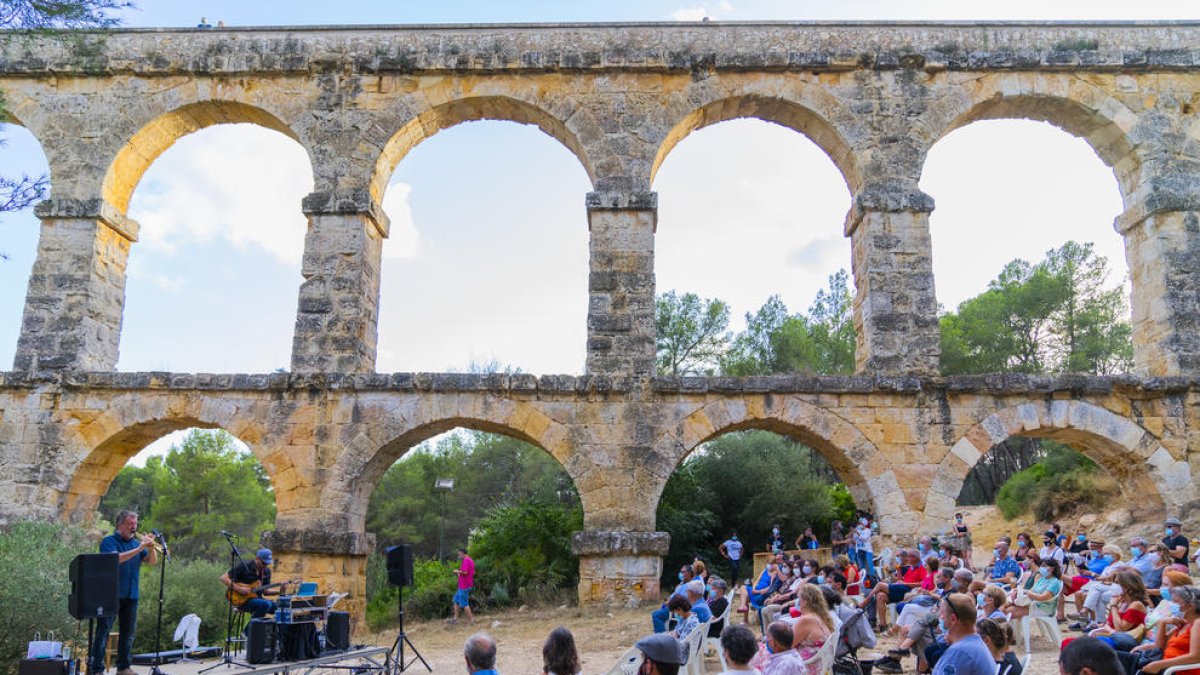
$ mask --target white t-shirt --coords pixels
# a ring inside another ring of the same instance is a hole
[[[1065,560],[1065,551],[1060,547],[1055,547],[1052,553],[1049,547],[1043,546],[1039,552],[1039,558],[1044,559],[1053,558],[1059,562],[1061,567]]]
[[[869,527],[860,525],[855,527],[854,538],[855,546],[860,551],[873,552],[871,541],[871,531]]]
[[[733,560],[740,560],[743,550],[743,545],[740,540],[728,539],[723,544],[730,559]]]

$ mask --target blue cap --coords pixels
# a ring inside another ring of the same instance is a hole
[[[266,564],[269,565],[273,564],[272,552],[269,548],[262,548],[257,551],[256,556]]]

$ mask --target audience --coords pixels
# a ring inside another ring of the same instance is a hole
[[[712,622],[709,628],[708,637],[718,638],[723,630],[725,622],[722,618],[730,602],[727,596],[728,584],[719,577],[714,577],[710,583],[713,596],[708,604],[712,617]]]
[[[670,597],[686,597],[687,591],[687,584],[693,580],[694,572],[692,565],[683,565],[678,575],[679,583],[675,588]],[[665,603],[658,609],[651,613],[653,629],[655,633],[664,633],[667,629],[667,623],[670,617],[670,611]]]
[[[967,595],[960,594],[951,594],[942,599],[939,618],[945,628],[949,647],[937,660],[933,668],[933,675],[995,675],[997,668],[990,652],[976,632],[975,626],[976,616],[976,606]]]
[[[700,622],[692,609],[692,605],[688,598],[675,595],[669,599],[667,605],[668,610],[676,620],[676,627],[672,633],[674,637],[681,641],[685,639],[689,634],[699,626]]]
[[[1015,643],[1014,631],[1006,620],[985,618],[976,622],[976,630],[998,667],[997,675],[1021,675],[1023,668],[1015,653],[1010,649]]]

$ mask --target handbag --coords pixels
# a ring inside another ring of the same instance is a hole
[[[40,632],[35,632],[33,640],[28,643],[27,654],[26,659],[58,659],[62,657],[63,646],[62,642],[56,641],[54,631],[48,633],[49,640],[42,640]]]

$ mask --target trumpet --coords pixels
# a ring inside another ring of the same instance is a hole
[[[164,548],[162,544],[155,540],[151,545],[156,551],[157,553],[162,554],[164,553]],[[143,539],[147,535],[143,533],[137,532],[136,531],[133,533],[133,537],[139,540]]]

